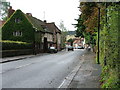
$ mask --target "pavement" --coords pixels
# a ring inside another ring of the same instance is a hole
[[[99,83],[101,71],[101,66],[95,63],[95,53],[94,53],[90,51],[88,52],[87,50],[86,53],[79,58],[83,61],[78,65],[80,66],[76,66],[76,68],[70,73],[72,74],[69,74],[60,86],[59,88],[100,88],[100,81]]]
[[[4,63],[13,61],[20,60],[28,58],[32,58],[33,57],[46,55],[51,54],[49,53],[39,53],[41,54],[31,55],[24,55],[18,56],[8,57],[0,58],[0,63]],[[64,52],[66,50],[63,50],[59,52]]]
[[[13,61],[20,60],[28,58],[36,57],[37,56],[41,56],[49,54],[47,53],[39,53],[41,54],[33,55],[24,55],[11,57],[0,58],[0,63],[4,63]]]

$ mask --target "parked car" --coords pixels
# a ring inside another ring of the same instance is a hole
[[[59,51],[54,47],[53,46],[49,48],[48,51],[50,53],[57,53]]]
[[[67,47],[69,52],[70,50],[73,51],[74,51],[74,50],[73,46],[69,46]]]
[[[77,49],[84,49],[84,47],[82,46],[78,46]]]

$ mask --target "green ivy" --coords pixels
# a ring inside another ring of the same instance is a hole
[[[119,5],[115,5],[113,6],[109,6],[107,9],[107,24],[105,21],[106,17],[103,18],[101,22],[101,23],[103,27],[100,29],[102,29],[100,33],[100,62],[103,68],[102,70],[101,79],[100,81],[102,82],[102,88],[120,88],[119,83],[120,85],[120,81],[119,74],[120,76],[119,70],[120,64],[119,60],[120,58],[118,58],[119,56],[119,43],[118,45],[119,41],[119,33],[118,35],[119,31],[119,25],[118,25],[120,20],[118,16],[119,16],[119,15],[118,11],[120,10],[120,6]],[[105,64],[105,60],[106,62],[106,67]]]
[[[9,18],[2,28],[2,40],[11,40],[18,41],[29,42],[33,42],[34,38],[34,30],[32,25],[29,21],[24,13],[20,10],[16,10],[13,15]],[[22,31],[23,35],[21,36],[13,36],[13,32],[15,31]],[[18,17],[21,21],[18,23],[15,22],[16,17],[17,19]]]

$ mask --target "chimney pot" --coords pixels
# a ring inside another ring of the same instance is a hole
[[[48,21],[44,20],[45,23],[48,23],[46,22]]]
[[[27,13],[25,14],[32,17],[32,14],[31,13]]]
[[[13,10],[11,5],[10,8],[8,10],[8,18],[15,12],[14,8]]]

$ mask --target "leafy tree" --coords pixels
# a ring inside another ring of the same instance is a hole
[[[64,27],[64,23],[65,22],[61,21],[59,27],[61,30],[61,47],[64,48],[65,46],[66,38],[67,34],[67,30],[65,26]]]
[[[77,18],[78,24],[76,24],[77,29],[76,32],[76,37],[80,37],[78,36],[84,37],[83,33],[85,30],[85,25],[83,25],[83,21],[84,22],[80,16],[78,20]]]
[[[119,15],[120,7],[120,2],[115,3],[111,2],[107,3],[102,3],[99,5],[100,7],[100,9],[99,9],[98,8],[98,3],[92,2],[81,2],[80,5],[80,10],[82,13],[79,18],[78,20],[77,29],[78,36],[84,35],[83,36],[85,37],[86,41],[86,43],[93,45],[99,41],[96,42],[96,40],[98,40],[97,34],[98,28],[98,18],[99,10],[100,10],[100,32],[99,42],[100,46],[99,49],[100,49],[99,53],[100,58],[99,56],[100,63],[102,67],[102,74],[101,76],[102,88],[120,88],[120,75],[119,70],[120,68],[119,55],[120,57],[119,52],[119,39],[118,39],[120,35],[119,36],[119,31],[120,31],[118,26],[120,26],[119,24],[120,18],[119,19],[120,13]],[[85,27],[86,28],[82,29],[81,28],[83,24]],[[80,23],[82,19],[82,21],[84,22]]]
[[[76,26],[77,28],[76,32],[76,36],[78,36],[85,37],[86,41],[86,43],[92,44],[95,45],[96,40],[96,36],[98,35],[96,35],[98,24],[98,6],[96,2],[81,2],[80,5],[80,11],[82,12],[80,16],[79,15],[78,23]],[[103,8],[101,9],[102,13],[101,15],[105,14],[104,13],[104,9]]]
[[[0,3],[0,19],[3,20],[7,20],[8,9],[10,6],[10,2],[8,2],[5,0],[1,0]]]

